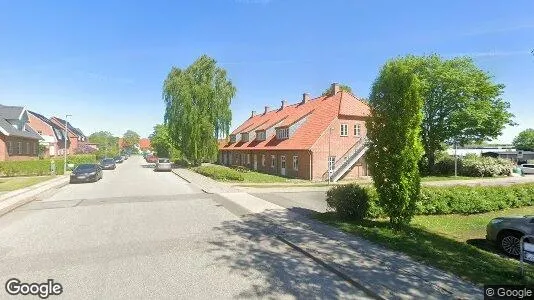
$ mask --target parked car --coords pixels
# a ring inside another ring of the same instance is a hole
[[[534,174],[534,164],[522,164],[520,167],[522,171],[523,174]]]
[[[500,250],[507,255],[514,257],[518,257],[520,253],[520,238],[525,235],[534,235],[534,216],[514,216],[510,217],[500,217],[492,219],[486,227],[486,239],[490,241],[495,242]],[[533,240],[528,242],[534,242]]]
[[[105,158],[101,160],[100,165],[103,170],[113,170],[116,168],[116,164],[114,159],[112,158]]]
[[[169,158],[159,158],[156,163],[155,170],[156,171],[172,171],[172,164]]]
[[[118,156],[114,157],[115,164],[116,163],[122,163],[123,161],[123,160],[121,156]]]
[[[81,182],[95,182],[103,178],[103,174],[102,169],[98,164],[80,164],[74,168],[70,176],[70,183]]]
[[[149,163],[156,163],[158,162],[158,158],[156,156],[152,155],[148,155],[146,160],[148,164]]]

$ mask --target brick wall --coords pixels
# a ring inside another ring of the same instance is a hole
[[[36,140],[28,139],[17,137],[0,135],[0,160],[4,161],[9,160],[19,160],[38,159],[38,141]],[[10,141],[12,146],[12,152],[10,153],[8,147]],[[19,141],[21,148],[21,153],[19,153]]]

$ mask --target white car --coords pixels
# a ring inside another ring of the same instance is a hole
[[[168,158],[159,158],[155,166],[155,171],[171,171],[172,169],[172,164]]]
[[[534,174],[534,164],[522,164],[520,167],[522,171],[523,174]]]

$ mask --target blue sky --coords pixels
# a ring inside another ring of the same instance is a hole
[[[22,105],[48,116],[72,114],[71,122],[88,134],[102,129],[121,136],[129,128],[147,137],[155,124],[162,122],[164,108],[161,93],[162,82],[172,66],[186,67],[202,54],[212,55],[225,69],[237,88],[237,94],[232,104],[234,127],[247,118],[252,110],[261,111],[265,105],[278,106],[283,98],[291,103],[299,101],[303,91],[317,96],[334,81],[351,85],[356,95],[366,97],[381,65],[389,58],[401,55],[438,53],[444,56],[469,55],[475,58],[477,64],[494,75],[496,81],[506,85],[504,98],[510,102],[518,126],[506,129],[500,141],[509,143],[519,131],[534,126],[534,57],[530,52],[534,47],[534,1],[402,1],[396,4],[388,1],[331,0],[327,1],[253,0],[140,1],[0,1],[0,103],[6,105]]]

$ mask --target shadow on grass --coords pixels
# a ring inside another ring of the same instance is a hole
[[[520,278],[518,266],[518,261],[495,254],[495,249],[480,240],[473,240],[469,243],[464,243],[436,234],[418,226],[409,225],[399,229],[392,229],[388,221],[364,221],[360,222],[339,220],[334,213],[315,214],[317,219],[386,247],[406,254],[417,260],[450,272],[470,281],[480,284],[517,284],[521,282],[529,284],[534,283],[534,268],[529,266],[526,278]]]

